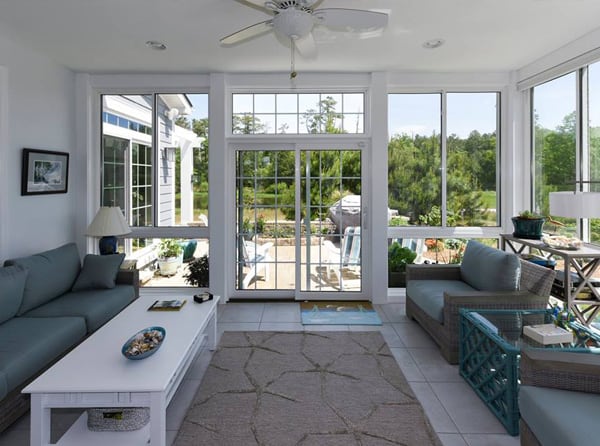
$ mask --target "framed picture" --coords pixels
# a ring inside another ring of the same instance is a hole
[[[52,194],[67,192],[69,153],[61,152],[30,149],[23,149],[22,166],[22,174],[21,195]]]

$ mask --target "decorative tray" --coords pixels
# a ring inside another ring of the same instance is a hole
[[[545,245],[551,248],[565,250],[576,250],[580,249],[583,243],[580,239],[574,237],[558,236],[543,236],[542,241]]]
[[[166,335],[166,331],[163,327],[157,326],[152,326],[139,331],[126,341],[121,350],[123,355],[128,359],[135,360],[139,360],[144,359],[153,354],[159,349],[163,342]]]

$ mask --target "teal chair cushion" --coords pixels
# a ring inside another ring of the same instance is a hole
[[[23,300],[17,314],[21,315],[32,309],[41,305],[71,290],[72,286],[80,271],[80,262],[78,250],[73,242],[54,249],[30,256],[6,261],[4,266],[18,265],[28,269],[28,274],[23,295]]]
[[[519,405],[521,416],[542,445],[578,446],[598,444],[598,434],[595,428],[598,418],[598,408],[600,408],[600,394],[596,394],[541,387],[527,386],[521,386],[519,393]]]
[[[37,373],[61,354],[80,342],[86,334],[85,322],[83,318],[75,317],[39,318],[15,317],[0,325],[0,372],[5,376],[7,391],[9,392]]]
[[[98,289],[94,290],[87,290],[67,293],[56,299],[27,313],[26,316],[33,318],[50,318],[64,316],[77,316],[85,318],[88,333],[95,331],[113,317],[135,299],[135,291],[133,286],[129,285],[116,285],[113,289],[105,290]]]
[[[472,287],[462,281],[454,280],[408,280],[406,288],[406,293],[411,299],[415,303],[427,314],[439,322],[443,324],[444,292],[451,294],[455,293],[459,294],[463,292],[471,292],[475,290]]]
[[[83,266],[72,288],[72,291],[78,291],[92,289],[110,289],[114,288],[117,275],[120,267],[126,255],[122,254],[102,255],[95,255],[89,254],[85,256]]]
[[[1,323],[15,316],[22,302],[23,294],[28,271],[23,266],[8,266],[0,268],[0,323]]]
[[[488,291],[513,291],[519,289],[520,273],[521,268],[519,259],[515,254],[502,251],[485,245],[474,240],[469,240],[466,247],[460,268],[462,280],[477,290]]]

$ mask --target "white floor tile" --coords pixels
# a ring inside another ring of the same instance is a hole
[[[278,302],[276,303],[265,303],[264,309],[261,322],[274,322],[278,323],[287,322],[293,322],[300,323],[301,321],[300,308],[298,303],[292,303]]]
[[[457,365],[450,365],[441,355],[439,349],[435,348],[422,348],[418,349],[408,349],[416,364],[428,382],[463,382],[463,378],[460,376]]]
[[[264,303],[240,303],[236,302],[234,303],[227,303],[224,308],[222,314],[219,315],[219,322],[261,322],[264,307]]]
[[[390,349],[406,379],[410,382],[415,381],[425,382],[426,380],[422,373],[416,365],[412,357],[406,348],[391,348]]]
[[[393,323],[392,325],[406,347],[411,348],[425,348],[438,349],[437,345],[425,331],[415,322],[408,323]]]
[[[438,436],[443,446],[468,446],[464,439],[463,439],[462,435],[458,434],[442,434],[438,433]]]
[[[431,382],[430,385],[438,398],[462,434],[482,433],[491,434],[506,434],[506,430],[503,426],[467,384],[463,382],[453,382],[447,383]]]
[[[424,409],[434,429],[438,433],[458,433],[458,429],[431,388],[429,384],[425,382],[410,382],[411,387]]]
[[[468,446],[520,446],[520,440],[519,436],[511,436],[507,434],[503,435],[497,434],[492,434],[488,435],[482,434],[465,434],[463,436],[467,442]]]
[[[261,322],[259,330],[264,331],[304,331],[303,325],[299,322],[279,322],[281,323],[273,322]]]
[[[402,323],[410,321],[408,317],[406,316],[405,305],[404,303],[394,303],[392,304],[385,304],[381,305],[381,309],[385,315],[387,321],[395,323]]]

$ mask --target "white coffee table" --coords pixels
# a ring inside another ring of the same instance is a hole
[[[128,432],[95,432],[87,430],[87,412],[85,412],[56,444],[62,445],[85,446],[147,445],[149,438],[151,446],[164,446],[166,441],[166,408],[182,380],[185,373],[206,338],[210,349],[215,349],[217,341],[217,306],[220,298],[216,295],[212,301],[196,304],[190,296],[181,311],[147,311],[148,307],[159,298],[146,296],[138,299],[25,388],[22,392],[31,394],[31,445],[50,445],[51,408],[125,407],[150,407],[150,423],[140,430]],[[167,332],[162,346],[154,355],[142,360],[128,360],[121,353],[121,347],[128,338],[140,330],[152,326],[163,326]]]

